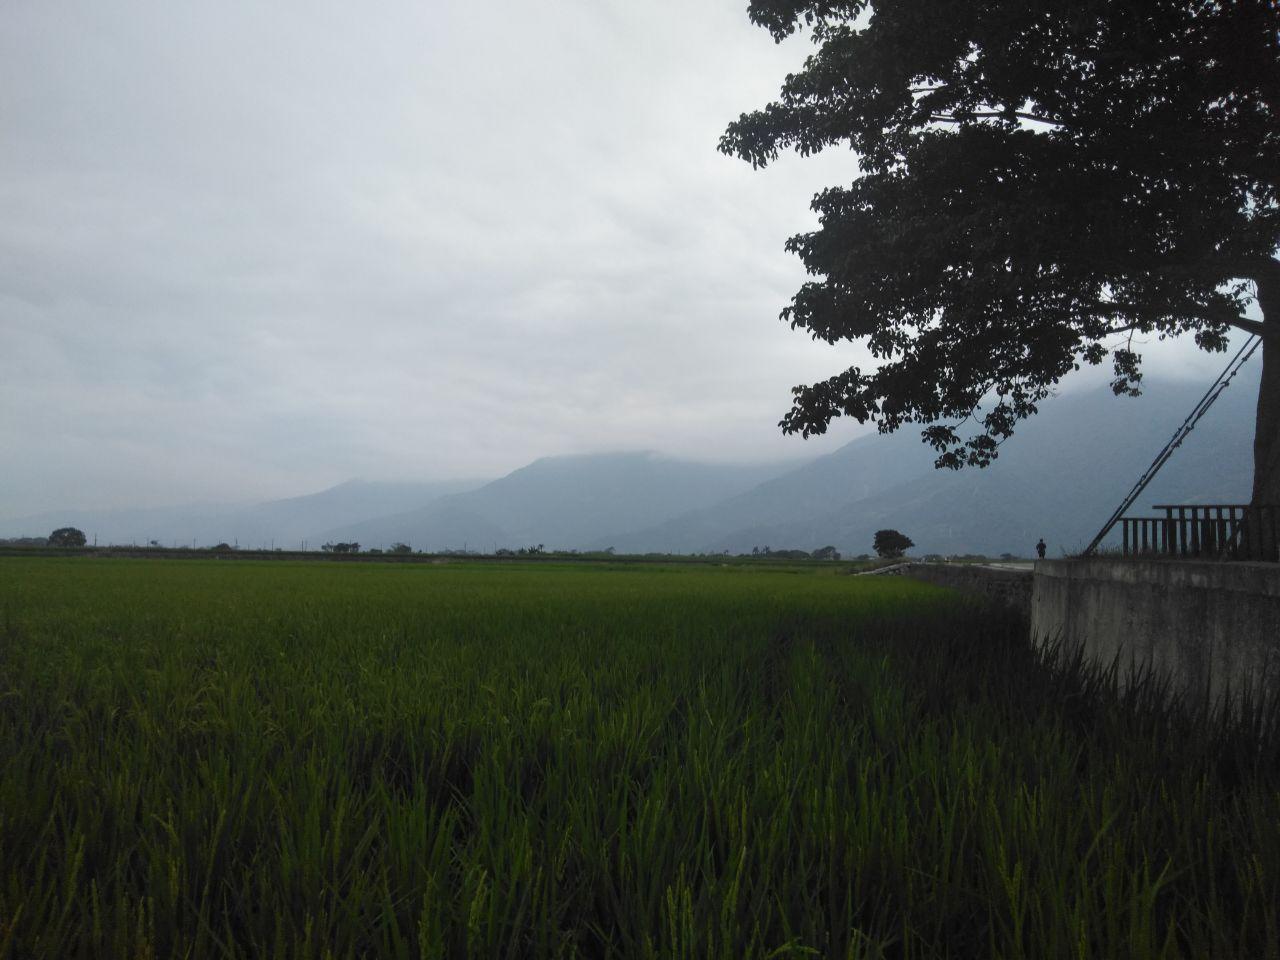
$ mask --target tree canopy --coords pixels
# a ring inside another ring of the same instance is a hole
[[[749,16],[780,40],[805,28],[817,48],[785,82],[777,101],[730,124],[719,147],[760,167],[792,147],[804,156],[840,144],[857,153],[857,179],[822,191],[813,200],[820,227],[787,241],[811,274],[781,316],[823,341],[863,340],[879,365],[872,371],[851,367],[821,382],[795,387],[793,407],[779,424],[787,433],[820,434],[839,415],[876,423],[885,432],[920,422],[941,466],[987,465],[1019,420],[1031,415],[1061,377],[1083,364],[1113,363],[1116,393],[1137,393],[1142,373],[1133,335],[1192,335],[1204,350],[1222,350],[1232,326],[1264,336],[1264,369],[1255,447],[1255,501],[1280,502],[1280,116],[1280,4],[1264,0],[1090,0],[1067,4],[1001,0],[852,0],[848,2],[751,1]],[[1251,299],[1261,305],[1263,323],[1244,315]]]
[[[877,555],[883,558],[899,558],[903,556],[906,550],[914,546],[914,542],[909,537],[894,529],[883,529],[876,531],[874,536],[873,545]]]
[[[48,542],[51,546],[66,547],[81,547],[86,545],[87,539],[85,534],[77,528],[73,527],[56,528],[49,534]]]

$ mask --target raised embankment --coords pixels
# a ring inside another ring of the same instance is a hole
[[[947,563],[911,563],[897,569],[902,575],[984,598],[990,601],[1014,608],[1026,616],[1030,616],[1032,596],[1032,570],[1028,567],[1002,567],[973,564]]]
[[[1149,670],[1168,677],[1176,687],[1198,695],[1207,689],[1216,700],[1228,691],[1248,690],[1263,696],[1280,696],[1280,564],[1129,560],[1093,558],[1039,561],[1031,568],[970,564],[909,563],[884,571],[919,579],[1017,609],[1029,617],[1031,635],[1036,641],[1059,640],[1068,646],[1082,645],[1089,659],[1106,666],[1117,660],[1124,670]]]
[[[1118,658],[1123,668],[1151,669],[1170,678],[1176,686],[1197,693],[1208,689],[1215,700],[1228,690],[1280,695],[1280,564],[1121,560],[1093,559],[1040,561],[1035,567],[1031,604],[1031,635],[1038,640],[1059,639],[1068,644],[1082,644],[1089,658],[1107,664]]]

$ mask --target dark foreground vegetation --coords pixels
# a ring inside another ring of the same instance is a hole
[[[1027,647],[1024,626],[913,581],[731,568],[356,565],[0,558],[0,957],[1275,957],[1280,955],[1280,766],[1275,719],[1253,709],[1231,724],[1175,710],[1155,683],[1120,695],[1107,675]]]

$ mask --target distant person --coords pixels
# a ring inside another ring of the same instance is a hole
[[[1036,552],[1039,559],[1044,559],[1046,555],[1046,544],[1042,537],[1036,545]]]

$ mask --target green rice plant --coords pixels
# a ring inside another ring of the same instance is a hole
[[[1227,714],[1176,699],[1158,678],[1087,663],[1078,651],[1030,646],[1017,618],[913,581],[737,567],[598,564],[351,565],[263,562],[0,558],[0,957],[1167,957],[1280,957],[1280,727],[1275,706],[1244,698]]]

